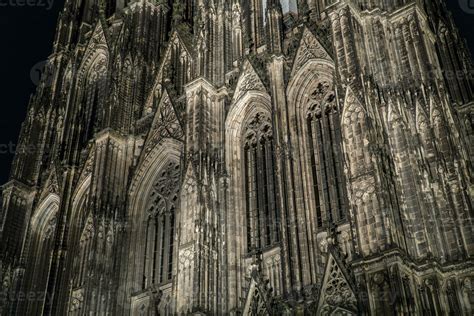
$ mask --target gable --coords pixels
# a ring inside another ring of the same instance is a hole
[[[165,89],[160,102],[156,110],[152,124],[144,145],[144,153],[147,154],[165,138],[171,138],[180,141],[182,141],[184,134],[181,121],[171,100],[167,91]]]
[[[60,183],[59,175],[57,169],[57,168],[53,163],[53,165],[50,169],[48,177],[43,186],[42,190],[40,194],[39,201],[43,201],[45,198],[51,194],[54,194],[59,195]]]
[[[244,64],[242,73],[238,81],[234,94],[233,101],[238,100],[249,91],[258,91],[262,92],[267,93],[267,91],[263,83],[263,82],[250,62],[247,60]]]
[[[309,60],[322,59],[333,62],[332,58],[330,56],[325,49],[310,30],[307,28],[305,28],[302,36],[298,50],[295,57],[291,74],[292,78]]]
[[[163,74],[164,69],[165,67],[170,65],[171,64],[171,60],[173,49],[177,47],[178,48],[183,52],[184,52],[189,59],[192,59],[193,53],[192,55],[192,51],[185,43],[185,42],[178,32],[179,31],[174,31],[170,39],[164,55],[160,63],[159,70],[158,74]]]
[[[336,257],[333,253],[334,249],[330,249],[328,253],[328,259],[319,298],[317,315],[331,315],[338,314],[337,311],[345,311],[345,315],[357,315],[357,300],[352,287],[348,279],[348,274],[341,262]]]
[[[251,277],[251,281],[247,295],[242,315],[248,316],[249,315],[253,316],[268,315],[274,315],[271,311],[271,295],[267,289],[256,267],[252,267]]]
[[[173,50],[177,48],[179,53],[186,56],[187,63],[188,68],[192,69],[191,65],[193,58],[193,52],[183,39],[183,37],[177,32],[179,31],[174,31],[172,34],[168,44],[164,53],[159,62],[158,66],[158,70],[154,78],[152,87],[146,101],[145,106],[145,111],[149,111],[152,109],[153,99],[155,95],[160,94],[167,74],[168,69],[172,64],[172,58]]]
[[[244,308],[243,315],[269,315],[269,313],[267,309],[265,299],[258,289],[255,283],[255,281],[252,281],[252,282],[249,293],[247,297],[247,299],[246,304]]]
[[[105,34],[104,26],[101,20],[99,20],[96,24],[93,31],[92,35],[89,42],[89,45],[99,44],[99,43],[107,45],[107,42]]]
[[[100,47],[108,51],[109,47],[107,39],[106,32],[104,29],[103,23],[100,20],[96,25],[91,36],[87,46],[87,50],[89,51],[93,51]]]
[[[82,75],[78,78],[81,80],[86,80],[87,74],[91,71],[93,66],[97,70],[105,71],[108,67],[109,59],[109,47],[107,43],[106,37],[101,23],[97,23],[92,35],[88,43],[80,64],[79,73]]]

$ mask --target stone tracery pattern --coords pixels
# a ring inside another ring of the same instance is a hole
[[[473,64],[442,0],[424,0],[250,0],[104,1],[98,9],[91,0],[66,1],[44,76],[30,102],[11,173],[11,179],[2,189],[0,220],[0,277],[2,288],[13,300],[0,301],[0,314],[180,315],[194,313],[213,315],[319,314],[408,315],[473,314],[474,300],[472,293],[474,240],[472,158],[474,81],[469,76]],[[44,295],[33,301],[18,298],[27,291]]]
[[[244,135],[244,163],[246,187],[245,191],[246,195],[247,249],[249,253],[256,251],[260,251],[279,242],[280,236],[279,226],[280,218],[279,210],[275,200],[276,198],[277,186],[275,174],[275,163],[273,139],[273,130],[270,118],[263,113],[258,112],[248,123]]]
[[[334,310],[342,307],[346,315],[354,315],[354,313],[357,309],[357,302],[356,297],[347,280],[343,274],[340,267],[335,262],[332,258],[328,264],[327,277],[328,278],[322,293],[323,299],[323,303],[320,309],[321,315],[332,315]]]
[[[335,92],[331,88],[331,83],[326,81],[318,83],[316,87],[309,97],[307,118],[308,140],[310,151],[311,168],[316,206],[317,225],[321,227],[335,221],[345,220],[345,198],[342,168],[342,161],[340,145],[341,136],[339,125],[339,112],[337,108]]]
[[[149,205],[147,209],[148,218],[147,221],[145,247],[145,261],[144,271],[143,288],[168,282],[171,280],[172,274],[173,257],[175,233],[175,220],[179,199],[178,199],[180,187],[180,169],[179,164],[170,161],[163,170],[159,172],[159,177],[155,179],[149,199]]]
[[[253,316],[257,316],[268,315],[268,312],[266,308],[265,303],[261,297],[259,291],[255,291],[252,298],[252,302],[250,308],[249,315]]]

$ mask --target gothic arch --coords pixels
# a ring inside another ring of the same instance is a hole
[[[303,253],[308,254],[301,257],[304,284],[313,284],[317,278],[317,274],[322,274],[321,263],[318,264],[318,246],[316,234],[326,231],[329,223],[344,223],[347,217],[347,211],[346,184],[343,172],[343,165],[341,123],[340,113],[342,109],[338,103],[335,80],[335,66],[331,60],[313,57],[303,64],[300,68],[296,67],[296,71],[290,80],[287,88],[288,104],[289,127],[292,139],[292,152],[293,162],[291,171],[295,195],[296,220],[300,223],[300,232],[314,238],[298,240]]]
[[[98,23],[92,32],[92,35],[87,46],[83,56],[80,67],[79,66],[80,79],[84,79],[89,72],[92,66],[94,65],[98,58],[105,57],[108,63],[109,49],[103,27],[101,23]]]
[[[231,257],[229,260],[239,262],[239,269],[229,271],[230,282],[236,285],[235,292],[243,296],[242,289],[245,282],[243,278],[248,273],[249,259],[252,252],[250,240],[249,230],[258,231],[258,224],[254,227],[247,226],[249,222],[248,205],[249,194],[246,179],[250,177],[246,172],[245,148],[248,137],[247,133],[249,125],[262,123],[265,131],[269,130],[265,126],[272,126],[271,105],[270,97],[266,93],[251,91],[242,96],[232,107],[227,117],[225,126],[227,132],[225,144],[226,152],[226,167],[229,174],[229,203],[227,219],[228,225],[227,229],[229,253]],[[279,251],[274,251],[273,242],[265,247],[257,246],[264,254],[264,260],[272,256],[279,257]],[[267,271],[267,276],[272,284],[281,284],[281,271]],[[280,223],[278,213],[274,213],[276,225],[271,230],[279,229]],[[238,295],[231,304],[238,304]],[[276,174],[273,187],[277,190]],[[263,215],[267,218],[272,219],[273,214],[267,213],[271,216]],[[263,222],[267,224],[272,225],[273,220]],[[273,211],[277,212],[279,206],[275,205]],[[269,154],[274,155],[273,147]],[[256,184],[255,189],[263,186]],[[274,197],[277,204],[279,199]],[[258,191],[254,195],[261,195]],[[264,175],[262,179],[269,178]],[[262,208],[257,211],[262,213]],[[278,293],[280,289],[274,289]],[[270,169],[274,171],[276,167]],[[277,145],[273,143],[272,147]]]
[[[130,198],[129,208],[131,211],[142,207],[140,199],[140,192],[142,192],[144,188],[150,188],[155,175],[164,164],[164,159],[169,156],[179,161],[184,149],[183,143],[179,141],[169,138],[164,139],[148,153],[144,157],[140,162],[136,168],[136,171],[131,181],[129,194]]]
[[[73,204],[73,217],[74,219],[74,214],[76,214],[78,207],[78,206],[82,199],[89,189],[90,187],[91,179],[91,175],[89,174],[88,176],[83,179],[82,180],[73,194],[73,200],[72,198]]]
[[[163,294],[172,288],[166,286],[171,280],[174,273],[176,257],[176,219],[179,215],[179,194],[181,187],[181,155],[183,151],[183,143],[170,139],[165,139],[160,145],[156,146],[139,167],[132,181],[127,217],[128,223],[128,267],[125,276],[127,287],[121,294],[126,296],[118,298],[125,301],[126,306],[136,306],[138,302],[128,302],[131,293],[151,293],[156,289],[163,290]],[[150,303],[156,298],[143,294]]]
[[[68,244],[72,247],[76,247],[79,243],[88,218],[94,214],[88,211],[88,201],[91,179],[91,175],[89,175],[83,181],[75,193],[72,204],[72,208],[71,219],[72,226],[69,230],[70,232]]]
[[[256,91],[249,91],[242,98],[238,99],[238,102],[231,106],[231,110],[227,116],[225,125],[228,136],[226,139],[226,151],[229,153],[235,151],[234,145],[240,145],[241,136],[244,122],[246,122],[251,116],[256,114],[259,110],[271,114],[272,110],[271,105],[271,98],[267,93]],[[227,155],[226,160],[226,165],[230,171],[230,166],[234,158],[236,158],[235,155]]]
[[[335,67],[334,62],[324,59],[310,59],[297,71],[289,81],[288,86],[288,97],[290,101],[296,97],[296,101],[303,97],[309,97],[303,93],[307,89],[308,85],[310,85],[316,81],[320,78],[331,79],[329,80],[333,81],[335,76]]]
[[[94,228],[93,215],[89,210],[88,206],[90,185],[91,181],[91,176],[90,174],[81,181],[73,195],[71,212],[70,217],[70,225],[68,230],[67,243],[69,249],[75,249],[75,252],[70,252],[66,263],[67,265],[66,271],[70,271],[66,279],[70,280],[72,288],[68,289],[69,300],[68,313],[72,315],[77,315],[81,314],[81,310],[84,299],[84,286],[87,267],[88,256],[91,250],[92,240],[92,232]],[[87,238],[83,237],[88,234]]]
[[[94,51],[89,51],[86,55],[83,62],[79,68],[78,75],[79,80],[79,84],[83,84],[92,76],[94,72],[102,71],[106,71],[108,68],[109,59],[109,55],[107,51],[103,49],[98,49]]]
[[[79,70],[77,88],[74,111],[75,122],[80,123],[78,137],[82,138],[83,143],[88,141],[94,130],[99,128],[106,116],[105,101],[108,96],[106,91],[107,85],[107,80],[109,68],[109,55],[104,49],[99,49],[94,52],[90,52],[88,58],[85,59]]]
[[[55,216],[56,212],[59,207],[60,200],[58,195],[54,194],[49,194],[44,200],[40,202],[35,213],[33,215],[30,224],[30,228],[33,232],[33,230],[41,231],[40,229],[46,225],[47,220]]]
[[[29,301],[26,307],[27,311],[21,311],[27,314],[41,314],[43,310],[44,305],[49,297],[47,291],[50,268],[53,258],[53,254],[57,221],[57,213],[59,208],[60,200],[59,196],[55,194],[50,194],[39,204],[30,221],[29,239],[26,254],[29,269],[25,270],[24,287],[24,293],[28,293],[35,296],[36,299]]]
[[[365,255],[384,250],[384,245],[388,242],[400,242],[396,233],[392,228],[394,227],[393,222],[399,220],[394,215],[387,213],[382,213],[378,211],[383,203],[380,191],[381,183],[371,173],[374,167],[371,146],[376,143],[371,132],[372,123],[370,114],[351,89],[347,88],[346,96],[342,118],[342,132],[345,157],[345,173],[348,180],[348,190],[351,197],[351,216],[357,231],[359,247],[360,251]],[[372,218],[372,223],[368,220]],[[382,228],[377,230],[377,226]]]
[[[311,60],[299,70],[291,81],[288,90],[289,102],[290,122],[297,122],[292,127],[292,134],[300,136],[295,143],[299,143],[298,152],[300,165],[296,167],[296,172],[302,175],[303,186],[306,190],[304,201],[312,201],[305,208],[310,209],[311,219],[317,218],[314,227],[322,227],[329,217],[335,221],[344,220],[346,216],[345,190],[342,163],[342,138],[340,128],[340,108],[337,103],[334,79],[334,66],[331,62],[324,60]]]
[[[243,240],[246,244],[246,238],[243,229],[243,223],[245,223],[244,214],[238,211],[245,209],[242,189],[244,185],[242,173],[243,172],[241,164],[243,160],[241,149],[243,140],[243,130],[245,127],[245,123],[249,121],[253,116],[259,113],[265,113],[270,115],[271,111],[271,102],[268,94],[253,92],[247,94],[233,107],[226,120],[226,129],[227,133],[226,142],[226,166],[230,176],[230,185],[232,192],[230,195],[232,202],[231,208],[235,212],[229,212],[229,216],[234,216],[229,223],[234,223],[230,225],[229,229],[236,230],[235,234],[231,232],[229,236],[236,236],[235,240]],[[235,249],[238,251],[237,256],[241,256],[243,249]],[[240,231],[236,228],[240,227]]]

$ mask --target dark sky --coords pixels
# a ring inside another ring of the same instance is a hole
[[[0,147],[0,168],[0,186],[8,180],[13,153],[5,152],[4,147],[10,143],[16,144],[19,134],[21,125],[26,115],[26,110],[30,96],[35,90],[35,86],[30,78],[30,69],[39,62],[44,61],[51,52],[58,14],[64,4],[64,0],[54,0],[51,10],[46,7],[10,6],[1,6],[5,3],[9,4],[11,0],[0,0],[0,119]],[[38,3],[48,3],[44,0],[34,0]]]
[[[0,103],[1,107],[0,114],[0,145],[16,144],[21,124],[25,117],[26,109],[30,94],[34,92],[35,87],[30,77],[30,69],[39,62],[44,61],[51,51],[58,13],[62,8],[64,0],[53,0],[51,9],[47,10],[49,0],[34,0],[38,5],[33,7],[7,5],[11,3],[20,3],[25,0],[0,0]],[[469,14],[463,11],[457,1],[473,1],[471,0],[448,0],[449,5],[455,17],[456,22],[464,36],[468,41],[471,52],[474,52],[474,10]],[[14,153],[4,153],[4,147],[0,147],[0,185],[8,181],[10,165]]]

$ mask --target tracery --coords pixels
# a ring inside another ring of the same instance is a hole
[[[329,82],[325,81],[319,83],[310,95],[306,119],[308,135],[308,145],[310,154],[311,172],[313,183],[312,185],[315,198],[317,223],[318,227],[324,227],[328,221],[332,222],[345,219],[345,214],[343,171],[341,155],[341,137],[339,113],[338,113],[335,94]]]
[[[247,229],[247,244],[248,252],[258,251],[272,246],[278,243],[280,239],[279,224],[280,213],[277,204],[277,185],[275,173],[275,159],[273,135],[272,127],[270,118],[262,113],[257,113],[249,122],[246,127],[244,134],[244,154],[245,186]]]
[[[178,202],[180,178],[180,166],[175,162],[169,162],[163,170],[159,173],[159,177],[154,182],[149,199],[149,205],[147,209],[145,252],[143,283],[142,282],[143,289],[152,285],[167,283],[171,281],[172,275],[173,253],[175,233],[175,219]]]

